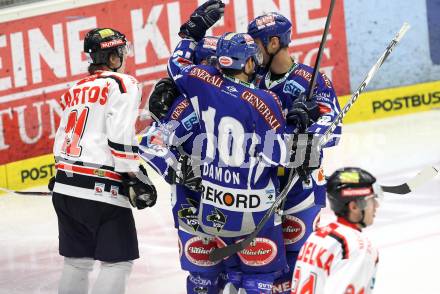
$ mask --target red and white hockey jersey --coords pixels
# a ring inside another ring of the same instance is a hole
[[[121,194],[121,172],[135,172],[139,170],[138,143],[135,133],[135,124],[141,100],[141,93],[138,82],[131,76],[124,74],[107,71],[100,71],[80,81],[62,96],[60,102],[63,109],[60,125],[56,134],[53,151],[56,159],[57,176],[54,192],[72,196],[104,202],[124,207],[130,207],[127,197]]]
[[[336,222],[331,223],[327,226],[318,229],[310,235],[306,242],[300,250],[296,264],[292,281],[292,294],[364,294],[371,293],[374,286],[375,275],[378,261],[378,253],[366,236],[355,226],[342,218],[338,218]]]

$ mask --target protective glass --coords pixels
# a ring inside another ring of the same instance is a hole
[[[124,45],[122,49],[125,56],[132,57],[133,57],[133,47],[131,42],[127,41],[125,45]]]

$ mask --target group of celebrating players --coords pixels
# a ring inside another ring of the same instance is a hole
[[[188,272],[186,293],[370,293],[373,287],[375,269],[378,259],[376,251],[361,233],[362,228],[372,224],[380,193],[371,174],[358,168],[344,168],[337,171],[326,181],[321,165],[324,148],[335,146],[341,134],[340,124],[329,141],[320,147],[318,138],[325,133],[341,110],[331,82],[324,74],[319,74],[314,88],[310,90],[313,68],[295,61],[288,53],[293,24],[280,13],[269,13],[257,17],[249,24],[247,33],[226,33],[219,37],[207,37],[205,32],[223,16],[225,4],[220,0],[209,0],[195,10],[180,29],[179,35],[182,39],[168,61],[168,76],[157,83],[149,100],[149,109],[155,121],[138,145],[134,129],[141,93],[134,77],[124,74],[126,59],[130,50],[125,35],[115,30],[107,28],[89,31],[84,42],[84,50],[91,56],[90,74],[62,96],[63,114],[54,144],[57,172],[52,188],[54,206],[58,217],[60,254],[66,258],[58,293],[88,293],[88,276],[96,259],[101,261],[101,269],[91,293],[123,293],[134,259],[139,257],[136,231],[130,205],[141,209],[155,205],[157,193],[144,168],[139,163],[140,158],[163,176],[171,186],[171,200],[175,226],[178,232],[181,268]],[[281,204],[249,246],[225,259],[215,260],[209,257],[213,250],[239,242],[252,233],[288,183],[291,170],[300,177]],[[324,227],[318,227],[320,211],[326,204],[326,194],[338,219]]]

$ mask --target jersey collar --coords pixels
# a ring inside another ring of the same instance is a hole
[[[249,88],[254,89],[256,88],[254,84],[252,83],[244,82],[234,77],[233,77],[223,74],[223,77],[235,83],[240,84],[244,86]]]
[[[284,82],[289,76],[298,66],[298,64],[293,61],[293,59],[292,58],[293,64],[291,67],[285,74],[282,78],[274,81],[271,81],[271,73],[270,69],[266,74],[265,79],[265,85],[267,89],[273,88],[274,87]]]
[[[357,225],[351,222],[350,222],[344,218],[342,217],[337,217],[337,222],[344,225],[352,228],[359,231],[362,231]]]

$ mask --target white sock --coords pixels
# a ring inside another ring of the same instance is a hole
[[[101,262],[101,267],[100,272],[96,281],[93,287],[91,294],[124,294],[126,286],[127,280],[131,272],[133,261],[124,261],[126,262],[109,263],[105,262]]]
[[[59,284],[58,294],[87,294],[89,281],[88,276],[89,272],[93,270],[94,260],[90,258],[72,258],[64,257],[64,265],[62,275]]]

